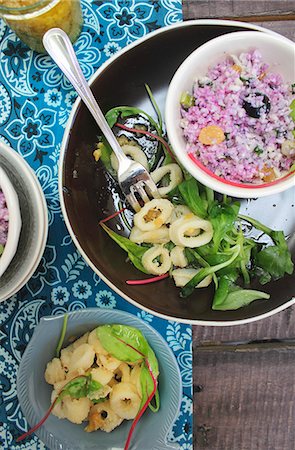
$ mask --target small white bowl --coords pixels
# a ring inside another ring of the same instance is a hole
[[[18,196],[9,178],[6,173],[2,167],[0,167],[0,188],[4,195],[8,211],[9,218],[7,240],[2,254],[0,257],[0,277],[1,277],[9,265],[14,256],[16,252],[19,240],[21,228],[22,223],[19,203]]]
[[[180,99],[183,92],[191,92],[195,79],[206,75],[208,68],[222,61],[228,55],[238,55],[251,49],[258,49],[262,55],[263,61],[270,65],[270,70],[281,74],[285,82],[294,83],[295,51],[294,43],[286,38],[257,31],[244,31],[225,34],[213,39],[198,48],[187,57],[175,73],[170,83],[166,99],[165,114],[165,121],[169,140],[176,155],[180,162],[190,174],[203,184],[218,192],[241,198],[256,198],[279,193],[295,186],[295,173],[272,182],[259,185],[255,184],[229,183],[203,167],[195,164],[188,155],[186,151],[186,142],[180,124],[181,119],[180,108]]]
[[[48,218],[47,207],[44,194],[37,178],[34,172],[28,164],[17,152],[0,140],[0,165],[4,170],[10,181],[17,195],[19,203],[21,219],[21,226],[18,244],[14,256],[7,267],[0,279],[0,302],[9,298],[21,289],[33,274],[39,264],[45,248],[47,238],[48,226]],[[14,225],[12,216],[10,216],[9,231]],[[3,191],[8,203],[7,193]]]

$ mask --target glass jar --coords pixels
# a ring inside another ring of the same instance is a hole
[[[60,28],[65,31],[73,42],[77,39],[81,31],[83,21],[80,0],[0,0],[0,17],[2,17],[11,29],[13,29],[19,38],[33,50],[41,53],[45,52],[42,40],[44,33],[51,28]]]

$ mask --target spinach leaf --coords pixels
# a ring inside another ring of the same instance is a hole
[[[289,274],[293,274],[293,265],[290,254],[289,250],[284,247],[276,245],[278,246],[269,246],[262,250],[256,255],[255,262],[256,266],[262,268],[265,272],[269,273],[271,277],[275,280],[279,279],[285,275],[285,273]]]
[[[153,375],[157,378],[159,374],[159,370],[158,361],[156,357],[154,352],[150,346],[148,346],[147,358],[149,362]]]
[[[92,395],[100,391],[103,387],[103,385],[97,381],[92,379],[91,375],[90,374],[88,378],[87,389],[87,395],[90,397],[94,396]]]
[[[228,295],[230,286],[231,284],[231,280],[223,275],[218,281],[218,287],[216,290],[214,295],[212,309],[218,309],[219,306],[223,304]]]
[[[263,280],[267,279],[267,273],[275,280],[283,277],[286,273],[291,275],[294,269],[294,265],[291,258],[291,254],[288,248],[286,240],[283,231],[277,231],[273,230],[254,219],[249,217],[240,215],[240,218],[252,224],[257,229],[265,233],[273,240],[274,244],[266,247],[255,253],[254,260],[255,265],[264,271]]]
[[[107,350],[111,355],[120,360],[127,362],[138,362],[148,355],[149,351],[149,345],[142,333],[137,329],[130,326],[118,324],[114,324],[112,325],[103,325],[96,328],[96,334],[105,350]]]
[[[103,138],[102,136],[101,141],[98,145],[101,152],[101,156],[100,159],[106,168],[109,173],[115,178],[117,178],[117,174],[113,167],[111,163],[111,156],[113,152],[112,148],[104,136]]]
[[[65,396],[69,396],[76,399],[82,398],[87,396],[87,381],[88,381],[86,376],[82,376],[75,378],[65,385],[60,394],[59,399],[60,400]]]
[[[126,251],[130,260],[134,265],[138,269],[144,273],[148,274],[149,273],[144,267],[141,262],[143,254],[151,247],[149,246],[141,246],[131,241],[127,238],[118,234],[112,230],[103,223],[101,223],[102,228],[106,231],[109,235],[122,249]]]
[[[159,126],[155,120],[149,115],[144,111],[140,109],[135,107],[124,106],[121,106],[113,108],[106,113],[105,117],[110,127],[112,128],[115,124],[118,121],[119,117],[126,118],[126,117],[142,115],[142,116],[146,117],[151,124],[158,132],[160,131]]]
[[[207,201],[204,201],[200,195],[198,183],[194,178],[189,178],[181,183],[178,187],[179,190],[185,203],[190,209],[194,214],[201,218],[205,218],[207,215]]]
[[[146,402],[149,396],[153,391],[154,389],[154,385],[153,380],[149,371],[146,365],[143,365],[141,371],[140,377],[140,381],[142,396],[140,408],[141,409]]]
[[[102,384],[92,379],[91,374],[88,375],[77,377],[67,383],[62,390],[59,396],[59,401],[66,396],[70,396],[72,398],[78,399],[84,397],[90,396],[101,389],[103,387]]]
[[[208,212],[209,214],[209,219],[212,224],[214,230],[213,239],[214,246],[213,247],[213,251],[217,252],[218,249],[222,240],[228,232],[232,230],[237,219],[238,214],[240,206],[241,205],[237,202],[229,204],[225,203],[220,203],[215,201],[210,208]]]
[[[247,305],[248,305],[255,300],[262,299],[269,299],[270,295],[264,292],[254,290],[242,289],[237,288],[233,290],[226,295],[228,296],[222,298],[221,296],[213,303],[212,308],[214,310],[223,310],[221,311],[230,310],[235,310]]]
[[[202,268],[182,289],[180,295],[184,298],[188,296],[192,293],[194,289],[206,276],[214,273],[229,265],[236,259],[239,254],[240,250],[240,246],[236,244],[236,246],[232,248],[232,256],[226,261],[220,264],[213,266]]]

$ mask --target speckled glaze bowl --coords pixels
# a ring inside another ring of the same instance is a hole
[[[158,450],[179,449],[179,445],[168,443],[167,436],[179,412],[182,395],[182,385],[180,371],[174,355],[163,337],[149,325],[135,316],[119,310],[108,310],[93,308],[89,308],[69,313],[68,323],[64,347],[68,344],[68,339],[73,336],[78,337],[102,324],[117,323],[133,326],[141,330],[156,354],[159,364],[159,389],[161,406],[157,413],[146,411],[135,429],[130,450]],[[63,315],[43,317],[34,332],[33,336],[24,353],[20,363],[17,380],[17,392],[21,408],[30,426],[36,424],[44,415],[50,405],[50,398],[52,387],[45,382],[44,375],[47,362],[54,357],[63,322]],[[125,421],[111,433],[100,431],[85,433],[83,424],[77,425],[50,415],[46,422],[35,434],[52,450],[123,450],[125,441],[132,421]]]
[[[20,232],[19,240],[16,251],[8,267],[0,278],[0,301],[6,300],[20,290],[33,274],[39,263],[43,254],[46,245],[48,226],[47,207],[44,195],[39,182],[34,172],[22,157],[15,151],[0,140],[0,165],[6,172],[17,194],[20,207],[20,211],[22,226]]]
[[[99,221],[120,209],[124,201],[118,187],[108,174],[102,163],[96,164],[92,154],[97,143],[100,132],[94,120],[82,102],[78,99],[74,106],[66,128],[62,145],[59,167],[59,188],[61,205],[66,225],[76,247],[90,266],[111,288],[128,301],[138,307],[164,318],[199,325],[221,326],[241,324],[264,318],[282,310],[295,302],[295,274],[264,285],[262,289],[272,295],[269,300],[260,300],[234,311],[212,311],[213,287],[198,289],[188,299],[179,298],[179,291],[175,286],[173,280],[167,279],[157,283],[133,286],[126,284],[126,280],[138,279],[141,275],[136,268],[126,261],[126,254],[99,226]],[[208,20],[198,20],[185,22],[161,29],[151,33],[116,54],[95,73],[89,83],[104,113],[115,106],[124,105],[139,107],[153,116],[154,112],[145,89],[145,82],[150,86],[163,115],[168,86],[176,70],[184,59],[201,45],[218,36],[237,31],[257,30],[261,32],[268,32],[263,28],[248,24],[234,21]],[[284,230],[295,261],[295,211],[294,207],[295,187],[282,193],[256,200],[243,199],[241,205],[241,213],[250,215],[269,226]],[[117,224],[127,237],[129,232],[123,220]],[[261,289],[260,285],[255,281],[250,285],[254,289]],[[130,220],[131,212],[126,212],[126,221]]]
[[[239,198],[258,198],[277,194],[295,186],[295,172],[271,182],[259,184],[249,183],[239,183],[226,180],[212,172],[195,157],[190,157],[187,152],[187,142],[183,134],[183,130],[180,125],[181,119],[180,97],[183,92],[192,92],[193,85],[197,77],[205,77],[209,67],[213,67],[224,60],[229,55],[237,56],[254,48],[261,53],[263,61],[269,65],[269,71],[280,74],[285,83],[291,86],[295,78],[295,56],[294,43],[282,36],[254,31],[242,31],[219,36],[211,40],[194,50],[182,63],[176,71],[169,85],[165,106],[165,121],[169,140],[178,159],[188,172],[200,182],[218,192]]]

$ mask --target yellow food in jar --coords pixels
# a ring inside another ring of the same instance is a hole
[[[14,8],[21,8],[28,7],[28,11],[12,12],[6,12],[2,10],[3,17],[8,25],[13,29],[20,39],[32,49],[41,53],[45,52],[42,40],[44,34],[51,28],[61,28],[67,33],[72,42],[76,40],[80,33],[82,25],[82,14],[80,0],[46,0],[42,2],[35,0],[0,0],[0,13],[1,7]]]

